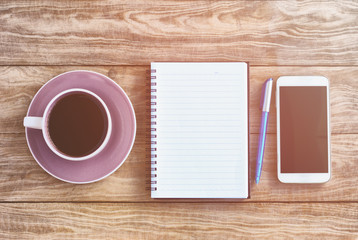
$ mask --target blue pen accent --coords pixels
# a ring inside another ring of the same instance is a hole
[[[262,89],[261,99],[260,104],[260,109],[262,109],[262,114],[260,130],[259,142],[258,149],[256,167],[256,176],[255,180],[258,184],[260,179],[261,174],[263,158],[264,156],[264,152],[266,136],[267,127],[269,112],[271,97],[273,79],[271,78],[266,80]]]
[[[266,137],[267,125],[269,112],[263,112],[262,115],[260,131],[259,141],[257,158],[256,169],[256,183],[259,183],[260,178],[261,174],[262,165],[264,154],[265,143]]]

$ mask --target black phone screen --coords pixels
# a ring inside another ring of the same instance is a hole
[[[328,173],[328,151],[327,110],[327,86],[284,86],[279,88],[280,98],[280,140],[281,162],[281,173]]]

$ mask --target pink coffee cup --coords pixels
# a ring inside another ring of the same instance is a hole
[[[110,138],[112,130],[112,121],[110,113],[107,106],[103,100],[99,96],[92,92],[88,90],[79,88],[66,89],[68,90],[63,91],[50,100],[45,109],[43,116],[28,116],[24,118],[24,127],[42,130],[42,134],[45,141],[48,147],[57,155],[64,159],[74,161],[80,161],[88,159],[93,157],[99,153],[104,149],[108,142]],[[67,96],[76,93],[78,93],[86,95],[97,100],[99,107],[103,108],[104,115],[107,123],[107,130],[105,134],[104,138],[102,142],[95,150],[88,154],[80,157],[72,156],[61,151],[56,146],[51,138],[49,131],[49,119],[51,112],[59,101],[60,100]]]

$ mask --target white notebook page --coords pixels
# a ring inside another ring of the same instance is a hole
[[[156,77],[156,86],[151,88],[157,91],[152,93],[156,102],[156,127],[156,144],[152,144],[152,149],[155,148],[156,160],[156,177],[152,175],[152,182],[155,181],[156,190],[150,195],[154,198],[248,198],[248,88],[247,63],[152,63],[151,67],[156,71],[151,75]]]

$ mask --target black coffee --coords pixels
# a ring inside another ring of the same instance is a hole
[[[98,100],[92,96],[84,93],[74,93],[63,97],[57,102],[51,111],[49,117],[48,128],[50,137],[54,144],[60,152],[73,157],[81,157],[89,154],[95,151],[104,141],[108,127],[108,122],[104,108]]]

